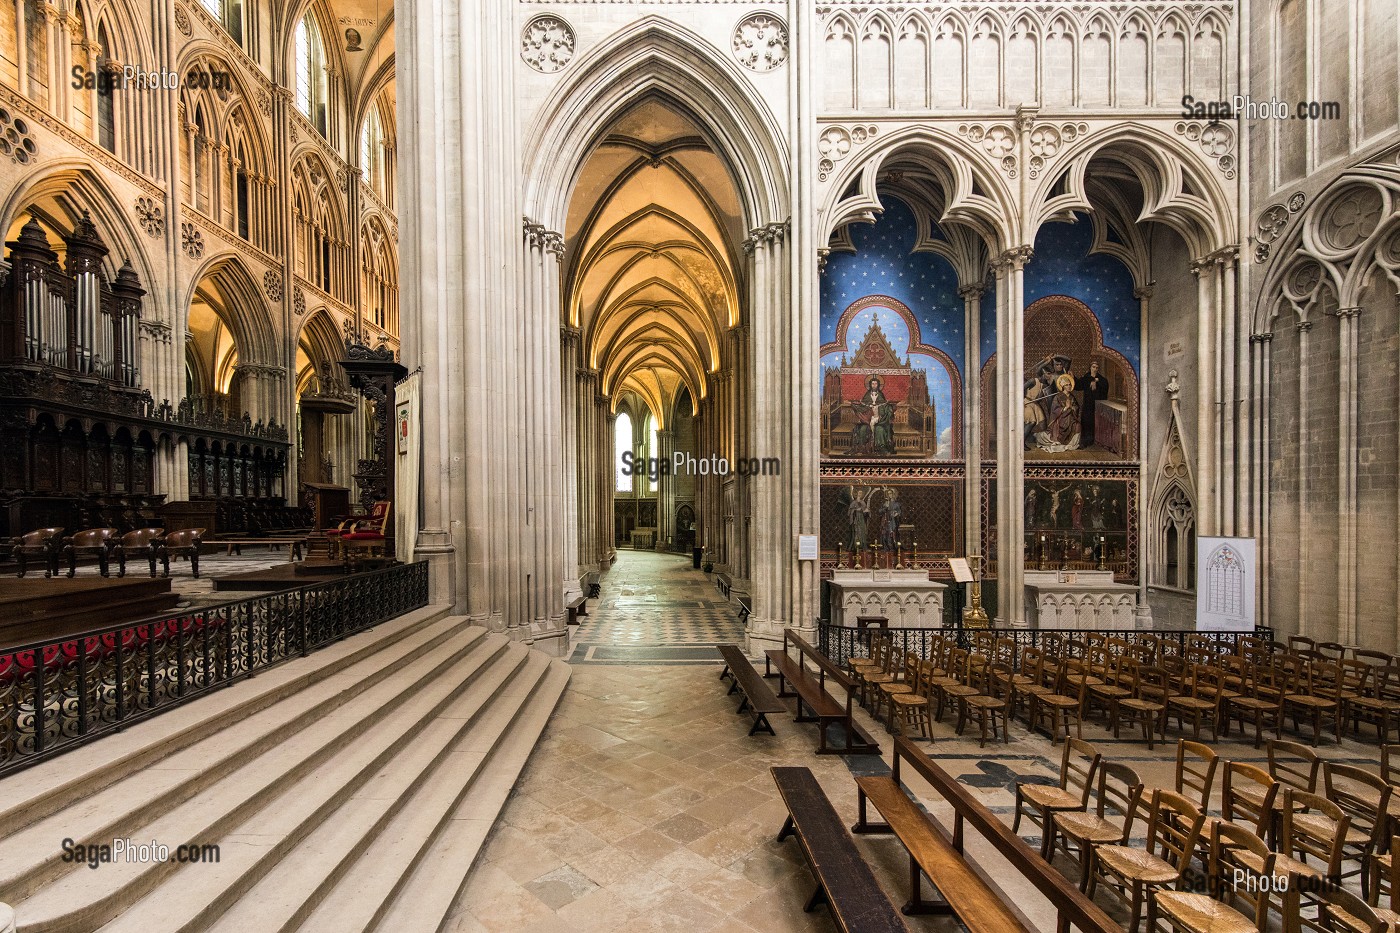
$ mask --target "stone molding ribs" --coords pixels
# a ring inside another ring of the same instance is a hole
[[[109,151],[83,136],[4,83],[0,83],[0,107],[15,112],[21,113],[32,122],[41,125],[68,144],[82,151],[85,156],[104,170],[120,176],[152,197],[162,198],[165,192],[153,181],[132,168]]]
[[[522,30],[520,55],[525,64],[534,70],[543,74],[554,74],[566,68],[574,56],[576,43],[576,34],[572,26],[562,18],[551,14],[539,14],[527,21]]]
[[[775,14],[765,11],[757,11],[746,16],[736,25],[732,40],[732,51],[739,63],[750,70],[760,73],[766,73],[774,70],[786,63],[788,56],[788,28],[786,22]]]

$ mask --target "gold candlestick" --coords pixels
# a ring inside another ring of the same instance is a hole
[[[902,542],[897,541],[896,546],[895,563],[894,565],[896,569],[900,568],[903,563],[903,559]]]
[[[845,566],[841,543],[838,540],[836,547],[836,569],[844,569]]]
[[[881,548],[878,542],[877,542],[872,545],[872,561],[871,565],[872,569],[879,569],[880,564],[879,560]]]
[[[980,555],[973,554],[968,557],[969,564],[973,572],[974,578],[971,584],[970,605],[963,610],[963,627],[970,629],[986,629],[990,627],[990,619],[981,604],[980,593]]]

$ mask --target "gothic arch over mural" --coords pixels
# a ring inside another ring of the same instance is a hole
[[[887,295],[861,297],[847,307],[836,324],[835,339],[819,348],[823,367],[822,398],[822,457],[954,459],[962,456],[962,380],[957,365],[945,351],[924,342],[917,317],[907,305]],[[849,337],[853,328],[861,332],[859,345],[851,347]],[[921,367],[915,357],[925,357],[930,361]],[[889,412],[879,410],[885,403],[893,407]],[[898,359],[901,347],[905,353],[903,363]]]
[[[1102,326],[1093,310],[1081,300],[1065,295],[1047,295],[1026,307],[1024,337],[1026,377],[1024,408],[1028,460],[1131,461],[1138,459],[1139,384],[1133,365],[1121,352],[1105,344]],[[995,406],[985,403],[982,410],[983,457],[995,458],[998,437]],[[1084,384],[1095,362],[1109,383],[1091,407]],[[997,354],[993,353],[982,368],[981,385],[984,400],[994,399]],[[1070,376],[1068,391],[1074,400],[1067,399],[1060,377]],[[1094,417],[1094,432],[1089,434],[1088,419]]]

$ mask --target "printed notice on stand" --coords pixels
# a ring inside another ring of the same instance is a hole
[[[952,574],[955,581],[959,583],[968,583],[973,582],[974,578],[969,563],[967,559],[963,557],[950,557],[949,562]]]
[[[1216,537],[1199,537],[1197,543],[1197,631],[1212,631],[1253,632],[1255,625],[1256,543],[1254,538]]]
[[[798,535],[798,560],[819,560],[819,540],[817,535]]]

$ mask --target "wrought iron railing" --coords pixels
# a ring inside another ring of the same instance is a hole
[[[428,604],[428,564],[421,561],[338,578],[329,581],[99,629],[0,651],[0,775],[11,773],[215,690]]]
[[[929,658],[933,636],[955,637],[960,647],[972,650],[975,637],[1012,640],[1014,657],[1003,659],[1014,665],[1020,664],[1019,652],[1026,647],[1042,647],[1048,635],[1058,637],[1057,657],[1083,657],[1090,635],[1104,635],[1138,645],[1154,638],[1162,653],[1184,655],[1186,647],[1191,644],[1214,646],[1218,652],[1235,653],[1240,637],[1255,637],[1272,642],[1273,629],[1258,626],[1253,632],[1200,632],[1192,630],[1135,630],[1119,631],[1009,628],[972,629],[956,628],[856,628],[833,625],[819,619],[819,647],[823,654],[838,665],[845,665],[850,658],[869,656],[872,636],[891,638],[898,657],[912,652],[925,659]]]

